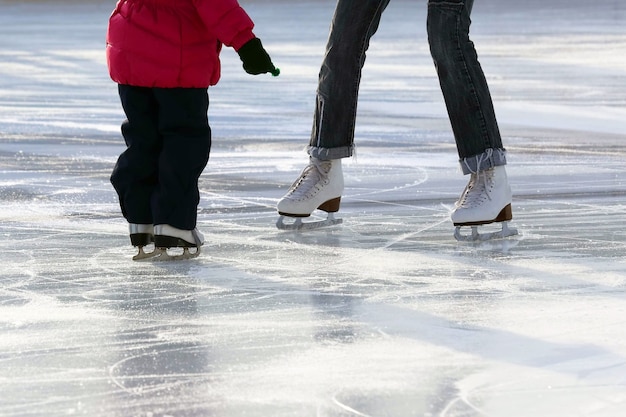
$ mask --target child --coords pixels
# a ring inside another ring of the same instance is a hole
[[[140,250],[133,260],[156,256],[169,259],[166,248],[184,247],[183,257],[198,256],[205,237],[196,229],[197,209],[199,202],[198,178],[208,162],[211,142],[211,132],[208,122],[208,87],[217,83],[220,77],[219,55],[222,44],[233,47],[242,59],[244,69],[248,74],[278,73],[265,49],[252,31],[254,24],[236,0],[119,0],[109,22],[106,43],[106,55],[111,78],[118,83],[119,96],[127,118],[122,125],[122,133],[128,148],[120,155],[110,179],[118,195],[122,213],[129,223],[131,244]],[[155,252],[144,253],[142,248],[154,241]],[[187,248],[194,248],[196,252],[190,253]]]

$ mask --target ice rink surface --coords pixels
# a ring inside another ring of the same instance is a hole
[[[0,5],[0,416],[223,417],[361,417],[623,417],[626,410],[626,4],[623,0],[475,0],[472,35],[489,82],[509,158],[508,171],[514,194],[514,225],[521,231],[519,237],[476,244],[455,242],[449,212],[468,179],[460,175],[455,147],[425,38],[426,1],[392,0],[371,46],[363,78],[357,125],[357,158],[344,162],[346,189],[340,213],[343,226],[301,233],[277,231],[275,205],[306,163],[305,147],[310,132],[317,76],[334,5],[332,1],[243,0],[257,31],[282,73],[278,78],[245,75],[233,50],[223,50],[223,81],[210,91],[214,150],[201,181],[202,198],[198,224],[208,240],[199,259],[175,263],[138,263],[130,260],[134,253],[108,177],[123,146],[118,127],[124,118],[104,61],[104,31],[114,1],[4,1]]]

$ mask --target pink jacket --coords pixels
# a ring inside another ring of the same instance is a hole
[[[220,77],[220,67],[219,54],[222,44],[238,49],[254,37],[252,30],[255,25],[236,0],[119,0],[110,18],[106,41],[106,53],[110,76],[117,83],[143,87],[182,88],[204,88],[217,83]]]

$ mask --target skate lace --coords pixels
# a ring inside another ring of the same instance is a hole
[[[465,158],[463,162],[465,166],[471,173],[471,177],[459,199],[456,203],[456,207],[470,208],[479,206],[487,200],[491,200],[491,192],[493,189],[493,180],[494,170],[491,168],[481,171],[473,171]],[[488,149],[486,153],[481,155],[476,164],[479,168],[482,164],[483,160],[491,158],[493,149]]]
[[[491,193],[494,187],[493,182],[494,172],[493,168],[477,172],[472,172],[470,180],[463,192],[460,199],[456,202],[456,207],[471,208],[482,205],[487,200],[492,200]]]
[[[327,161],[319,161],[318,163],[312,162],[306,167],[304,169],[297,180],[292,185],[287,193],[291,198],[298,199],[306,198],[318,192],[322,185],[324,185],[327,180],[327,175],[324,174],[324,164],[331,164]]]

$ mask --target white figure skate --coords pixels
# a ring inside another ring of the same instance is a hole
[[[142,260],[146,259],[154,261],[191,259],[200,255],[201,251],[200,247],[204,244],[204,236],[197,229],[189,230],[182,230],[166,224],[154,225],[154,242],[155,248],[153,252],[145,254],[143,257],[133,260]],[[181,249],[177,252],[173,252],[172,250],[176,251],[176,247]],[[195,248],[191,252],[190,248]]]
[[[277,209],[280,216],[276,224],[279,229],[286,230],[296,230],[313,229],[342,223],[342,219],[336,219],[333,214],[339,210],[341,197],[344,187],[341,159],[329,160],[325,161],[310,157],[310,162],[277,205]],[[316,208],[328,213],[327,219],[320,221],[303,223],[302,218],[309,217]],[[286,216],[296,218],[296,222],[288,224],[283,221]]]
[[[481,241],[512,236],[519,233],[516,229],[508,227],[508,223],[512,218],[512,211],[511,207],[512,195],[504,166],[499,166],[471,174],[470,180],[458,201],[451,215],[451,219],[456,227],[454,235],[458,241]],[[486,233],[478,233],[478,226],[496,223],[502,223],[502,229],[496,232]],[[465,226],[471,227],[471,235],[462,235],[460,229]]]

